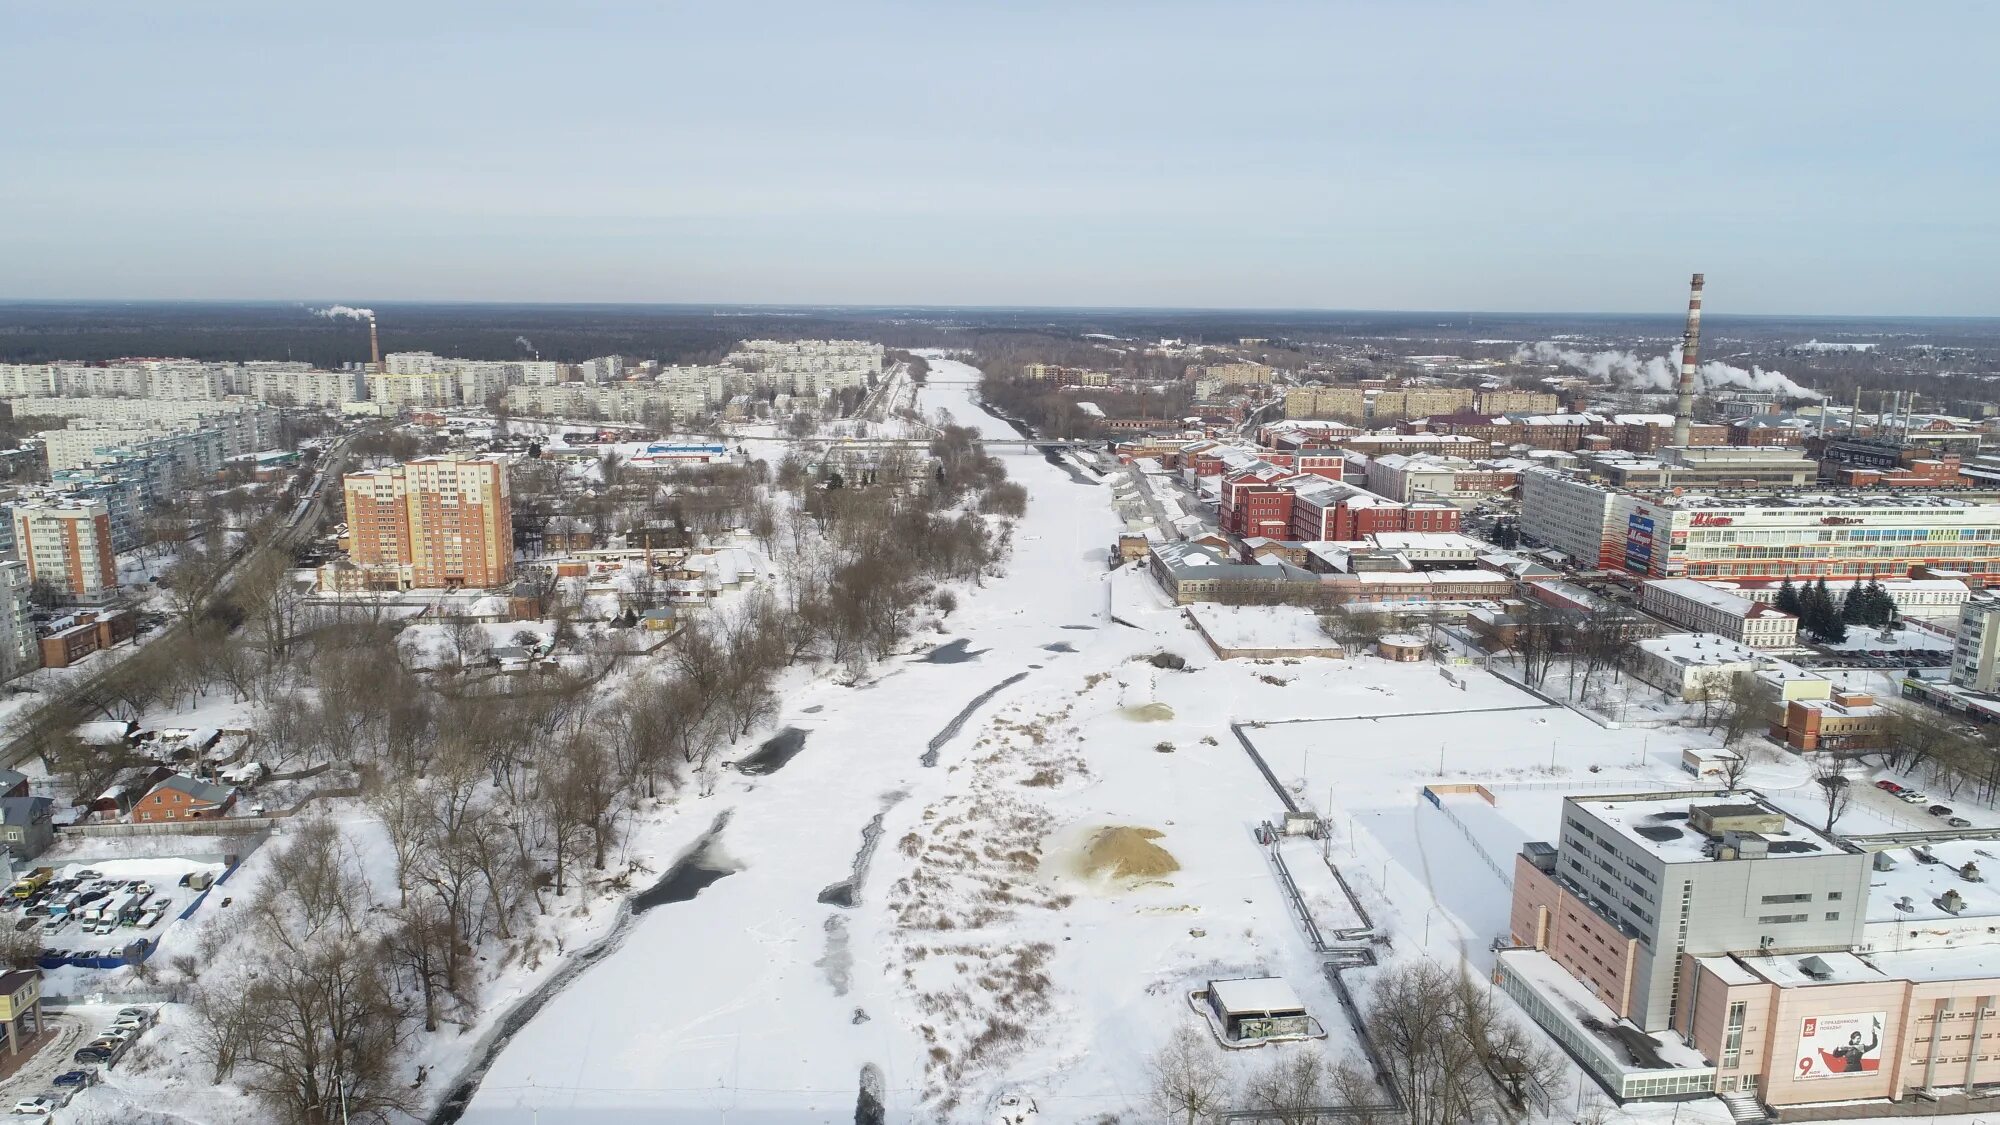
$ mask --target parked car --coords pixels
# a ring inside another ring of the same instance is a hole
[[[11,1114],[29,1116],[47,1116],[57,1108],[57,1103],[52,1099],[45,1096],[37,1096],[19,1101],[11,1109]]]
[[[1927,812],[1936,817],[1949,817],[1953,815],[1953,809],[1948,806],[1940,804],[1934,804],[1928,807]]]
[[[1894,794],[1901,792],[1903,787],[1893,781],[1885,780],[1880,780],[1875,783],[1877,788],[1889,793]]]
[[[30,930],[36,927],[39,923],[37,918],[32,916],[24,916],[15,922],[15,928],[17,932],[22,932]]]
[[[96,1080],[96,1073],[88,1070],[77,1069],[60,1074],[53,1079],[53,1085],[59,1088],[81,1088],[93,1084]]]
[[[41,923],[43,935],[53,935],[64,929],[69,923],[69,916],[50,916]]]
[[[147,1027],[147,1023],[143,1018],[135,1016],[119,1016],[114,1019],[109,1026],[114,1029],[128,1031],[136,1035],[142,1033]]]
[[[118,1019],[134,1018],[139,1019],[150,1025],[155,1018],[155,1011],[150,1008],[138,1006],[128,1006],[120,1009],[116,1014]]]
[[[1957,828],[1967,828],[1971,827],[1971,822],[1965,818],[1955,816],[1950,818],[1947,822],[1950,827]]]
[[[1919,804],[1928,800],[1928,796],[1920,791],[1912,789],[1906,789],[1897,794],[1898,798],[1907,803]]]
[[[76,872],[71,878],[79,882],[94,879],[100,879],[103,877],[102,873],[94,869],[86,868]]]
[[[91,1044],[77,1050],[72,1057],[74,1062],[95,1065],[109,1065],[118,1053],[114,1047]]]

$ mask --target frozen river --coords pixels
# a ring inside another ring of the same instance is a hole
[[[889,848],[956,778],[949,768],[973,741],[982,717],[1034,683],[1038,670],[1089,658],[1107,618],[1106,549],[1118,531],[1106,491],[1024,449],[998,454],[1032,497],[1004,577],[963,595],[949,625],[953,659],[893,661],[877,683],[856,691],[822,680],[786,699],[777,728],[804,731],[797,756],[763,776],[730,776],[714,797],[685,805],[679,815],[690,843],[725,810],[732,815],[704,859],[732,870],[690,900],[662,905],[639,918],[623,946],[585,972],[524,1026],[495,1060],[461,1121],[475,1124],[852,1121],[862,1066],[879,1067],[891,1122],[912,1116],[926,1047],[884,973],[886,867],[879,856],[849,910],[817,902],[822,891],[846,879],[869,829]],[[1015,436],[1010,425],[978,407],[970,382],[925,387],[920,404],[997,438]],[[951,361],[931,362],[940,380],[971,380],[977,372]],[[934,742],[940,769],[921,764]]]

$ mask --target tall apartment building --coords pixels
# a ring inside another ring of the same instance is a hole
[[[40,649],[30,616],[31,606],[31,582],[26,564],[18,561],[0,562],[0,680],[40,667]]]
[[[1383,422],[1450,414],[1472,409],[1476,393],[1468,388],[1414,387],[1378,392],[1371,403],[1370,417],[1377,422]]]
[[[371,584],[415,588],[486,588],[506,584],[512,573],[513,545],[510,497],[505,465],[500,461],[446,456],[421,459],[393,467],[350,474],[343,479],[351,559],[368,573]]]
[[[1974,691],[1991,693],[2000,688],[2000,597],[1983,595],[1969,599],[1962,604],[1952,659],[1950,676],[1952,684]]]
[[[366,379],[370,400],[392,410],[421,409],[451,405],[456,401],[457,381],[454,375],[439,370],[407,371],[388,370],[368,373]],[[404,353],[405,357],[423,355],[427,353]],[[411,360],[411,365],[424,366]]]
[[[193,430],[214,430],[220,434],[225,457],[271,449],[279,442],[281,413],[276,407],[242,398],[213,401],[192,401],[125,398],[16,398],[11,404],[15,416],[60,417],[89,420],[107,427],[151,431],[162,434]]]
[[[59,502],[24,502],[12,506],[16,548],[30,582],[44,581],[77,600],[95,600],[118,588],[110,514],[104,502],[91,500],[72,500]]]
[[[1305,386],[1290,389],[1285,393],[1284,404],[1286,417],[1290,419],[1328,419],[1359,422],[1366,418],[1367,401],[1363,388],[1356,386]]]
[[[1624,495],[1613,489],[1555,469],[1531,468],[1518,474],[1521,497],[1519,532],[1526,538],[1565,554],[1577,565],[1589,569],[1623,566],[1626,520],[1620,502]]]

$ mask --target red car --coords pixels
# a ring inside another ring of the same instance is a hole
[[[1877,788],[1890,793],[1900,793],[1904,788],[1895,782],[1886,780],[1882,780],[1875,783]]]

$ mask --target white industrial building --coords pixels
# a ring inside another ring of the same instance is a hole
[[[1719,635],[1751,648],[1785,648],[1797,645],[1798,618],[1773,607],[1707,584],[1685,579],[1666,579],[1646,582],[1641,592],[1641,608],[1680,626],[1699,632]]]

